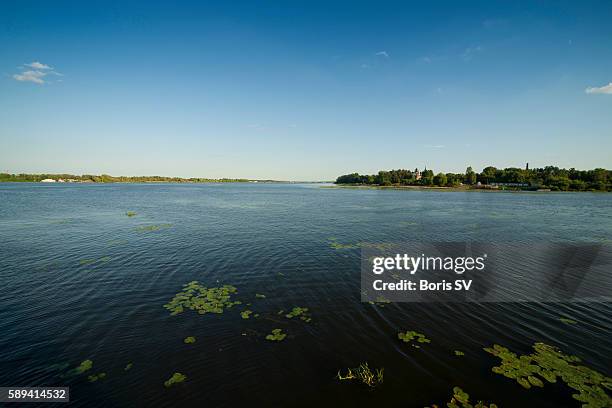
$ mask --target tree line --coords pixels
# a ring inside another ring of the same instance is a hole
[[[336,180],[336,184],[375,185],[382,186],[423,186],[456,187],[463,185],[473,187],[489,187],[496,185],[500,188],[535,189],[549,189],[555,191],[612,191],[612,171],[601,168],[589,170],[565,169],[552,166],[547,166],[542,168],[524,169],[512,167],[501,169],[491,166],[487,166],[479,173],[475,172],[471,167],[467,167],[465,173],[444,173],[440,172],[436,174],[431,170],[423,170],[418,178],[416,171],[402,169],[386,171],[380,171],[374,175],[362,175],[355,173],[339,176]]]
[[[199,178],[186,178],[174,177],[152,176],[112,176],[104,174],[100,175],[47,174],[18,174],[0,173],[0,182],[39,182],[46,179],[52,179],[56,181],[60,180],[78,182],[111,183],[133,183],[156,182],[185,183],[234,182],[247,182],[247,179],[239,179],[223,178],[219,179]]]

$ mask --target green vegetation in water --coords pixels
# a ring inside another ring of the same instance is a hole
[[[175,372],[168,380],[164,382],[164,387],[169,387],[175,384],[180,383],[186,380],[187,376],[177,372]]]
[[[90,265],[96,263],[104,263],[108,262],[113,259],[109,256],[106,256],[99,259],[91,258],[87,259],[83,259],[79,261],[79,264],[82,265]]]
[[[127,211],[126,214],[127,217],[133,217],[137,215],[137,213],[133,211]]]
[[[343,244],[336,242],[331,242],[330,244],[331,248],[340,250],[343,249],[351,249],[358,248],[360,247],[356,244]]]
[[[102,372],[97,374],[88,376],[88,381],[91,382],[95,382],[102,379],[106,378],[106,373],[104,372]]]
[[[125,366],[124,371],[128,371],[133,367],[133,363],[131,362],[127,362],[129,363]]]
[[[407,331],[404,333],[400,332],[399,334],[398,332],[398,338],[403,341],[407,343],[409,343],[413,342],[413,340],[419,343],[429,343],[432,341],[431,340],[427,338],[422,334],[415,331]],[[410,344],[415,348],[420,348],[420,346],[416,344]]]
[[[291,319],[295,317],[299,317],[302,321],[309,322],[311,321],[311,317],[309,311],[308,313],[309,308],[295,307],[289,313],[285,315],[285,317]]]
[[[562,317],[558,319],[563,323],[573,325],[578,323],[578,322],[572,319]]]
[[[469,401],[469,394],[463,391],[460,387],[457,386],[453,388],[453,396],[450,401],[445,405],[449,408],[497,408],[497,405],[493,403],[486,405],[484,402],[480,401],[473,405]],[[432,408],[437,408],[437,405],[433,405]]]
[[[356,368],[348,368],[346,373],[342,374],[341,370],[338,371],[337,376],[338,380],[343,381],[349,380],[347,381],[357,380],[369,387],[373,388],[383,383],[383,378],[384,368],[377,369],[373,372],[369,367],[367,361]]]
[[[465,354],[464,352],[459,350],[455,350],[454,352],[455,356],[464,356]]]
[[[191,344],[196,342],[196,338],[192,336],[189,336],[185,338],[184,341],[185,344]]]
[[[392,302],[388,299],[387,299],[383,296],[379,296],[375,299],[377,300],[374,302],[380,306],[384,306],[384,304],[389,304]]]
[[[278,328],[277,329],[273,329],[271,334],[268,334],[265,338],[270,341],[281,341],[285,339],[287,335],[284,333],[282,333],[282,329]]]
[[[265,299],[266,297],[266,295],[257,293],[256,292],[255,297],[258,298]]]
[[[81,363],[79,366],[74,369],[74,373],[77,374],[81,374],[89,370],[93,367],[93,363],[92,360],[87,359],[82,362]]]
[[[484,348],[487,352],[501,359],[501,365],[492,368],[493,372],[514,380],[528,390],[531,386],[543,387],[543,379],[550,383],[555,383],[559,378],[578,393],[572,395],[574,399],[583,403],[582,407],[595,408],[612,407],[612,397],[608,394],[612,387],[612,379],[588,367],[576,364],[581,361],[578,357],[564,354],[555,347],[541,343],[535,343],[533,347],[535,353],[518,356],[506,348],[496,344],[491,348]]]
[[[249,319],[251,314],[254,313],[250,310],[245,310],[240,313],[243,320],[244,319]]]
[[[225,308],[229,308],[242,303],[239,301],[231,301],[231,295],[238,291],[234,286],[226,285],[219,287],[208,288],[200,285],[198,281],[193,281],[184,285],[183,291],[177,293],[171,301],[163,306],[174,315],[181,313],[186,309],[193,310],[200,314],[213,313],[223,313]]]
[[[172,224],[166,223],[165,224],[147,225],[135,227],[137,231],[146,232],[157,231],[163,229],[168,228],[172,226]]]

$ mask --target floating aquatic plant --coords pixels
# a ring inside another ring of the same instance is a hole
[[[164,387],[169,387],[175,384],[180,383],[186,380],[187,376],[177,372],[175,372],[171,377],[171,378],[164,382]]]
[[[273,329],[271,334],[268,334],[265,338],[270,341],[281,341],[285,339],[287,335],[288,334],[282,333],[282,329],[278,328],[277,329]]]
[[[262,299],[266,298],[266,295],[257,293],[255,295],[256,298],[262,298]]]
[[[465,354],[465,353],[459,350],[455,350],[454,353],[457,356],[464,356]]]
[[[403,341],[407,343],[411,343],[411,342],[415,341],[419,343],[429,343],[432,341],[431,340],[427,338],[421,333],[419,333],[415,331],[407,331],[404,333],[400,332],[399,334],[398,332],[398,338]],[[420,348],[420,346],[416,344],[410,344],[415,348]]]
[[[129,363],[125,366],[124,371],[128,371],[132,368],[133,364],[132,362],[127,362]]]
[[[81,364],[73,370],[77,374],[81,374],[89,370],[93,367],[93,361],[88,359],[81,362]]]
[[[578,323],[578,322],[572,319],[562,317],[558,319],[565,324],[569,324],[573,325]]]
[[[146,231],[144,232],[151,231],[157,231],[162,229],[171,227],[172,225],[173,224],[166,223],[166,224],[146,225],[137,227],[136,230],[139,231]]]
[[[226,285],[219,287],[208,288],[200,285],[198,281],[193,281],[184,285],[183,291],[176,294],[170,302],[163,306],[171,312],[171,316],[181,313],[186,309],[193,310],[200,314],[213,313],[223,313],[225,308],[229,308],[242,303],[239,301],[231,301],[231,295],[238,291],[234,286]]]
[[[243,320],[244,319],[249,319],[251,314],[254,313],[250,310],[245,310],[240,313]]]
[[[107,245],[111,246],[118,245],[124,245],[128,243],[128,241],[126,240],[116,239],[118,240],[111,240],[107,242]]]
[[[373,372],[369,367],[367,362],[360,364],[360,366],[356,368],[348,368],[345,374],[342,374],[341,370],[338,371],[337,376],[338,380],[342,381],[349,380],[357,380],[368,386],[372,388],[378,385],[383,383],[383,378],[384,368],[377,369]]]
[[[378,296],[375,302],[381,305],[383,304],[387,304],[391,303],[391,301],[383,296]]]
[[[196,338],[192,336],[189,336],[185,338],[184,341],[185,344],[191,344],[196,342]]]
[[[127,211],[126,214],[126,216],[131,217],[135,216],[136,214],[137,216],[137,213],[133,211]]]
[[[578,357],[564,354],[555,347],[542,343],[535,343],[533,347],[535,353],[518,356],[504,347],[497,344],[490,348],[484,348],[487,352],[501,359],[501,365],[492,368],[493,372],[514,380],[528,390],[531,386],[543,387],[543,379],[550,383],[555,383],[559,378],[578,393],[572,395],[574,399],[584,403],[582,407],[595,408],[600,408],[612,406],[612,397],[608,394],[612,387],[612,379],[588,367],[576,363],[582,362]]]
[[[298,307],[294,307],[291,312],[285,315],[285,317],[291,319],[295,317],[299,317],[302,321],[309,322],[311,321],[311,318],[307,308]]]
[[[91,258],[87,259],[83,259],[79,261],[79,264],[82,265],[88,265],[93,264],[98,262],[103,263],[105,263],[113,259],[109,256],[106,256],[99,259]]]
[[[88,381],[91,382],[95,382],[99,380],[103,379],[106,377],[106,373],[104,372],[99,373],[94,375],[89,375],[88,377]]]
[[[480,401],[473,405],[469,402],[469,394],[463,391],[460,387],[457,386],[453,388],[453,396],[450,401],[445,405],[449,408],[497,408],[497,405],[493,403],[486,405],[484,402]],[[437,408],[437,405],[433,405],[432,408]]]
[[[341,249],[352,249],[359,248],[359,245],[357,244],[342,244],[338,242],[334,241],[330,243],[331,248],[340,250]]]

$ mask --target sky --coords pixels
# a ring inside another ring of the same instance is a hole
[[[489,165],[500,167],[539,167],[612,168],[612,3],[608,1],[359,2],[355,1],[110,2],[21,1],[0,3],[0,172],[99,174],[297,180],[331,180],[344,173],[374,173],[382,169],[426,167],[437,172],[463,172],[468,165],[478,170]]]

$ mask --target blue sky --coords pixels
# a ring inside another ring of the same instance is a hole
[[[121,175],[148,175],[267,178],[291,180],[328,180],[346,172],[374,173],[380,169],[424,167],[439,171],[463,171],[468,164],[479,170],[485,166],[542,166],[550,164],[577,168],[612,167],[612,8],[610,1],[464,2],[418,2],[180,2],[21,2],[0,2],[0,171],[94,173]]]

